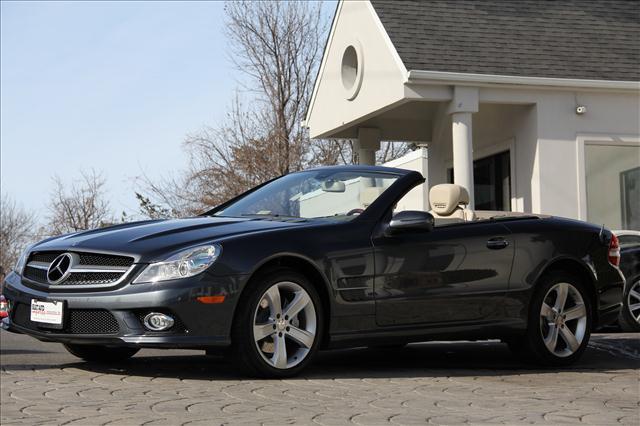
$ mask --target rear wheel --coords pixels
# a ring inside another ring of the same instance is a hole
[[[103,363],[123,361],[130,358],[140,350],[136,348],[118,348],[95,345],[64,344],[65,348],[73,355],[86,361]]]
[[[287,377],[297,374],[310,362],[317,350],[322,332],[322,307],[316,289],[305,277],[294,271],[282,269],[260,276],[254,281],[238,307],[239,311],[234,321],[232,333],[232,346],[233,358],[242,370],[252,376],[271,377]]]
[[[630,280],[631,285],[624,296],[622,309],[620,315],[619,322],[622,330],[628,332],[636,332],[640,331],[640,277],[636,277]]]
[[[508,342],[509,346],[513,351],[529,360],[545,365],[556,366],[568,365],[576,361],[585,350],[589,340],[592,321],[591,306],[590,299],[581,282],[575,276],[562,272],[550,272],[543,278],[531,301],[527,332],[522,338]]]

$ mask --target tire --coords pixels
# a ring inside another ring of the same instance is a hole
[[[232,327],[232,344],[231,351],[234,361],[241,371],[250,376],[276,378],[291,377],[303,370],[315,356],[323,334],[323,309],[317,290],[306,277],[293,270],[285,269],[278,269],[264,273],[252,280],[239,303]],[[296,313],[289,318],[287,311]]]
[[[622,331],[629,332],[640,332],[640,275],[629,280],[629,287],[624,294],[622,307],[619,318],[619,324]]]
[[[89,362],[105,363],[122,361],[130,358],[136,354],[139,350],[138,348],[116,347],[110,347],[95,345],[64,344],[66,350],[75,356]]]
[[[592,310],[590,297],[581,281],[574,275],[560,271],[553,271],[544,275],[540,281],[530,301],[527,330],[524,336],[508,341],[509,348],[517,355],[528,361],[547,366],[564,366],[572,364],[578,360],[585,350],[589,340],[592,323]],[[560,304],[559,297],[561,293],[565,293],[564,288],[566,292],[565,302],[558,311]]]

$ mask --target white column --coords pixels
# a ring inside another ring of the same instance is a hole
[[[375,154],[380,148],[380,130],[376,128],[358,128],[358,138],[355,142],[355,147],[358,153],[358,160],[359,164],[370,165],[375,165]]]
[[[454,183],[462,186],[466,188],[469,194],[470,199],[469,208],[475,208],[474,197],[473,158],[472,125],[472,114],[478,112],[479,108],[479,93],[478,88],[466,86],[454,86],[453,91],[453,98],[448,107],[448,111],[451,115],[452,121],[452,143],[453,153]]]
[[[472,112],[456,112],[452,114],[452,132],[453,154],[454,183],[465,187],[469,193],[470,201],[469,208],[474,209],[474,189],[473,166],[472,122]]]

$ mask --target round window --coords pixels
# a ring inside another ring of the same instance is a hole
[[[346,90],[351,90],[353,87],[356,81],[358,69],[358,56],[356,50],[353,46],[348,46],[345,50],[342,60],[342,81],[343,85]]]
[[[361,50],[359,44],[347,46],[343,54],[341,65],[341,77],[343,86],[347,93],[347,99],[350,100],[354,99],[358,93],[362,80],[362,75],[363,67]]]

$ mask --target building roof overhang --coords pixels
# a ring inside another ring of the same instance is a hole
[[[419,70],[410,70],[407,74],[407,80],[405,84],[430,82],[428,83],[447,84],[453,85],[457,84],[472,85],[476,86],[502,84],[524,86],[543,86],[567,88],[601,89],[622,90],[640,90],[640,82],[633,81],[596,80],[538,77],[482,74],[447,72]]]

